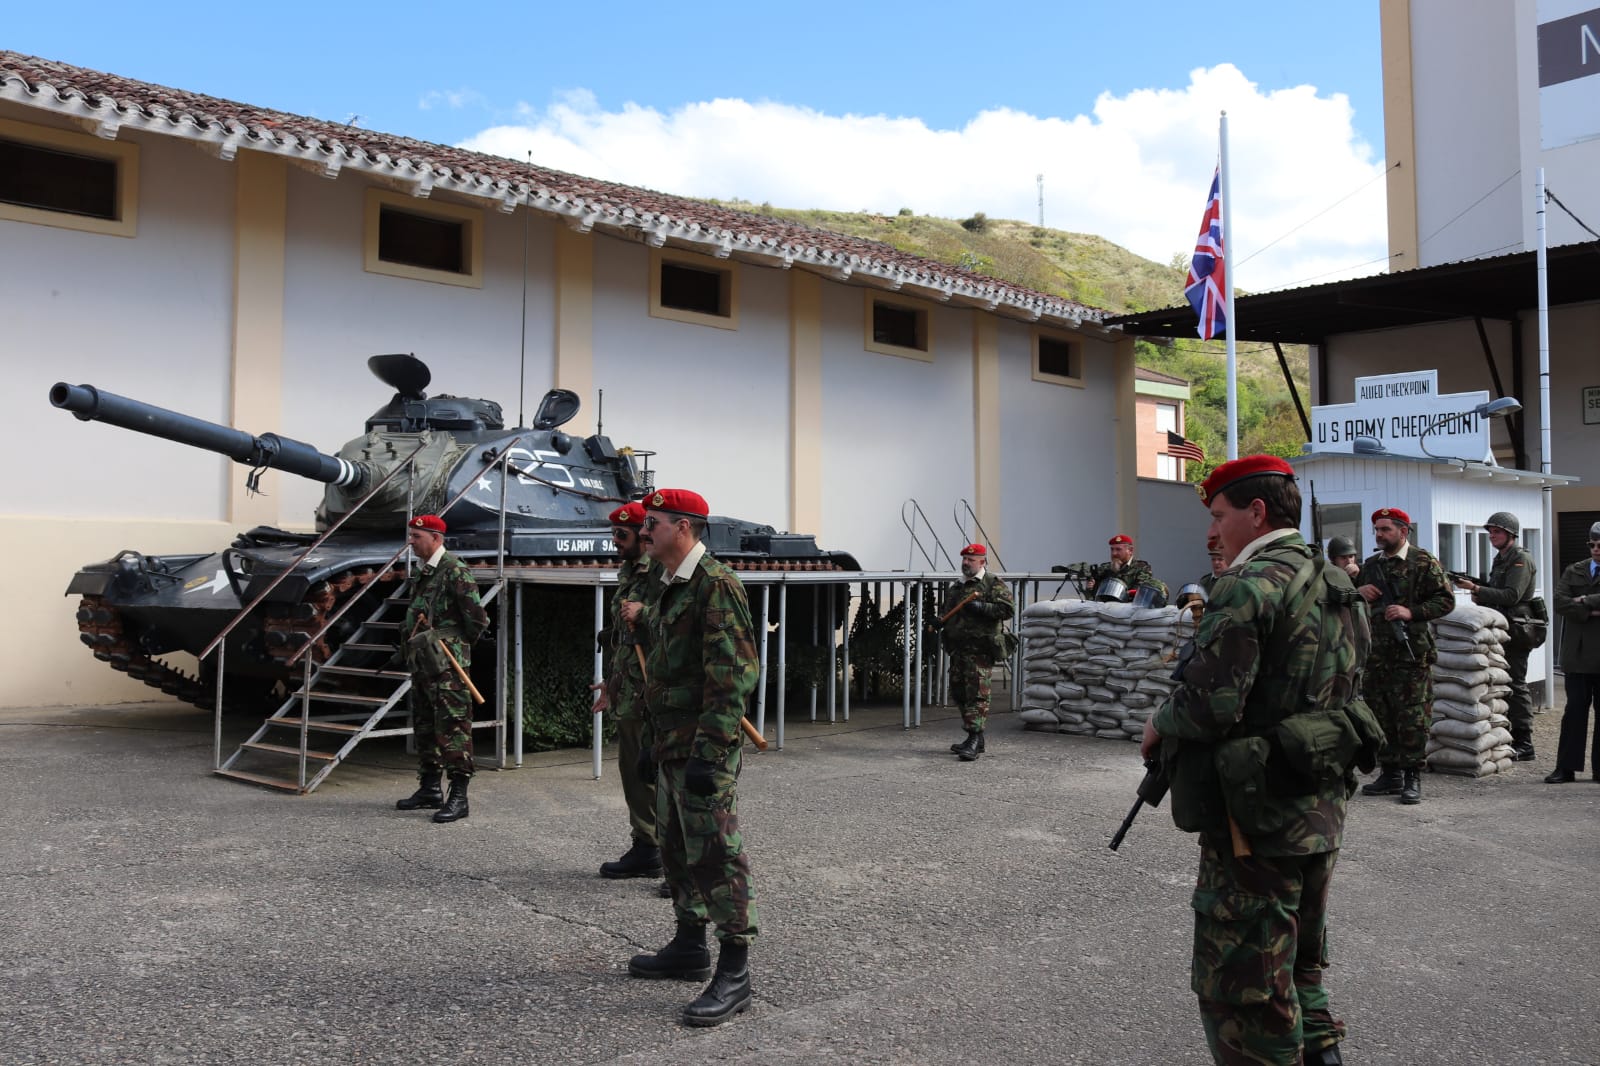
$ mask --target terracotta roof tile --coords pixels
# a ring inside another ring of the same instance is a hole
[[[507,211],[524,202],[545,213],[561,215],[583,230],[595,225],[634,231],[650,241],[794,263],[820,270],[871,276],[890,287],[914,286],[937,298],[994,309],[1016,317],[1099,324],[1104,311],[896,249],[884,243],[852,237],[669,194],[566,173],[513,160],[169,88],[41,58],[0,50],[0,98],[67,115],[113,138],[121,125],[204,141],[227,159],[241,146],[283,154],[321,166],[332,176],[345,166],[412,183],[424,194],[434,187],[496,201]]]

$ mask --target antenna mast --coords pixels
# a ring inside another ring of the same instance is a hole
[[[525,424],[524,416],[525,394],[527,311],[528,267],[529,223],[531,212],[526,199],[531,189],[531,180],[524,190],[524,236],[522,252],[522,286],[519,352],[519,387],[518,391],[519,403],[517,427],[522,428]],[[527,154],[528,163],[531,169],[531,149]]]
[[[1036,177],[1038,193],[1039,226],[1042,230],[1045,226],[1044,203],[1043,189],[1044,181],[1044,174],[1040,173]]]

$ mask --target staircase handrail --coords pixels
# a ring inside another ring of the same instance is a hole
[[[902,506],[901,515],[902,523],[907,529],[910,536],[912,546],[919,551],[930,569],[938,569],[938,564],[923,546],[915,528],[915,520],[919,517],[933,540],[937,550],[944,559],[948,570],[958,569],[934,530],[933,525],[914,498],[908,498]],[[908,550],[908,563],[907,568],[909,571],[912,558]],[[907,517],[907,508],[911,508],[911,517]]]
[[[953,515],[958,531],[962,529],[961,510],[965,510],[983,543],[987,545],[997,570],[1002,572],[1006,569],[1000,557],[996,543],[989,535],[967,500],[963,498],[959,500],[953,511]]]

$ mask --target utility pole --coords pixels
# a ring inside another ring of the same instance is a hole
[[[1044,175],[1041,173],[1036,176],[1038,191],[1039,226],[1041,229],[1045,227],[1044,211],[1044,202],[1043,191]]]

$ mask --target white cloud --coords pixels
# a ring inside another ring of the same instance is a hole
[[[418,99],[418,107],[422,110],[431,110],[436,107],[444,107],[455,110],[470,106],[482,106],[487,102],[482,94],[476,90],[465,88],[452,90],[428,90]]]
[[[521,107],[522,122],[487,129],[464,142],[466,148],[522,159],[561,170],[692,197],[765,201],[779,206],[892,212],[908,206],[918,213],[963,218],[980,210],[995,218],[1037,219],[1037,173],[1045,174],[1045,221],[1051,227],[1100,235],[1160,263],[1192,249],[1217,154],[1217,114],[1229,113],[1235,284],[1253,291],[1377,272],[1386,253],[1383,166],[1353,130],[1348,97],[1320,94],[1309,85],[1264,92],[1230,64],[1192,71],[1187,87],[1101,95],[1089,116],[1043,117],[1005,109],[981,111],[961,129],[933,130],[918,118],[829,114],[785,104],[726,98],[691,104],[668,113],[633,105],[606,112],[587,91],[571,92],[545,109]]]

